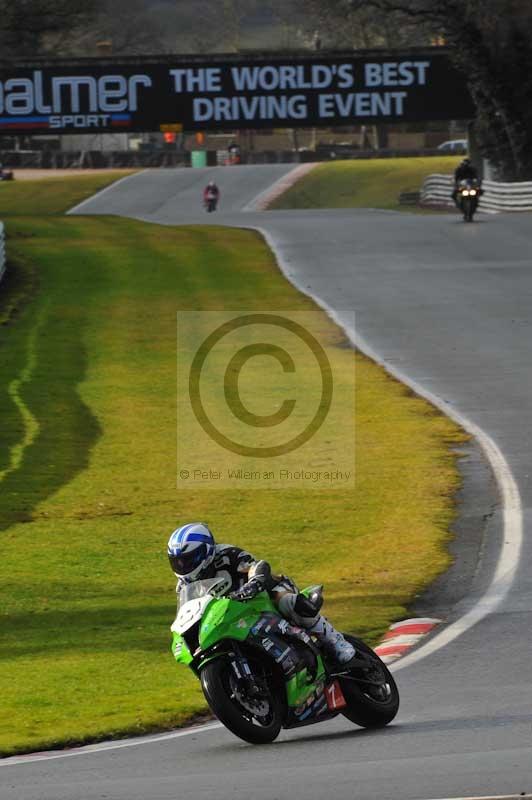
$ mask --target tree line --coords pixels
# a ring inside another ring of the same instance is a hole
[[[512,180],[532,180],[532,2],[523,0],[0,0],[0,46],[3,60],[40,55],[94,56],[98,54],[129,55],[172,53],[247,52],[251,50],[326,49],[421,46],[448,44],[470,90],[476,107],[475,126],[480,148],[505,178]]]

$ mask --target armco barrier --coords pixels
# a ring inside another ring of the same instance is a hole
[[[4,276],[6,265],[5,240],[5,236],[4,225],[0,221],[0,282]]]
[[[532,211],[532,182],[521,182],[503,183],[485,180],[482,184],[484,192],[480,200],[479,206],[480,210],[493,213],[505,211]],[[454,207],[451,195],[454,184],[452,175],[432,174],[425,179],[421,192],[421,204]]]

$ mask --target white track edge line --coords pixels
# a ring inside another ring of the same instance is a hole
[[[65,751],[58,751],[53,753],[21,755],[0,759],[0,767],[14,766],[82,755],[89,755],[105,751],[121,749],[155,743],[162,741],[174,739],[194,734],[212,731],[224,727],[221,723],[215,722],[161,734],[156,734],[126,740],[110,741],[83,746]]]
[[[410,654],[400,659],[392,670],[396,672],[425,658],[453,641],[488,615],[505,599],[512,585],[518,568],[523,536],[523,523],[521,501],[518,487],[506,459],[496,443],[490,436],[458,410],[422,386],[389,362],[373,349],[364,338],[358,335],[355,329],[343,323],[338,314],[330,305],[305,287],[293,276],[273,235],[268,231],[259,226],[245,225],[258,231],[263,237],[275,256],[281,272],[301,293],[311,298],[345,333],[354,346],[361,352],[381,366],[391,375],[435,406],[473,436],[478,441],[492,468],[500,491],[503,511],[503,540],[494,576],[485,592],[472,606],[469,610]]]
[[[73,207],[66,212],[66,215],[73,215],[78,213],[84,206],[89,204],[95,199],[100,197],[104,194],[115,188],[119,185],[148,171],[148,169],[144,169],[125,176],[115,181],[97,192]]]
[[[439,798],[436,800],[529,800],[529,798],[532,798],[532,795],[528,793],[524,794],[513,794],[490,796],[465,797],[445,798]]]

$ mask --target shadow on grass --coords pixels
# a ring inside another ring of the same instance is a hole
[[[81,399],[76,388],[86,375],[87,355],[83,340],[85,310],[82,306],[62,305],[42,292],[25,306],[23,312],[0,329],[0,407],[3,411],[0,432],[0,532],[15,523],[31,521],[34,508],[87,467],[90,450],[101,434],[101,428],[89,409]]]
[[[175,609],[167,604],[159,604],[151,606],[115,607],[14,614],[2,617],[2,645],[0,649],[0,660],[31,656],[38,652],[39,656],[46,655],[86,651],[92,654],[98,651],[123,651],[125,647],[150,653],[159,652],[169,653],[171,640],[170,626],[175,614]]]
[[[1,286],[0,299],[0,405],[1,412],[0,435],[0,476],[9,465],[11,456],[11,449],[20,439],[23,434],[23,422],[8,392],[9,383],[18,368],[19,353],[9,340],[12,327],[22,310],[36,290],[36,277],[34,268],[30,265],[23,262],[15,264],[8,262]]]
[[[21,657],[38,653],[42,655],[68,653],[74,649],[94,653],[95,649],[105,651],[122,651],[125,647],[147,652],[165,652],[169,649],[171,640],[170,626],[174,620],[176,608],[172,598],[167,602],[139,605],[121,605],[119,600],[113,601],[106,595],[100,598],[101,606],[89,608],[78,608],[44,611],[28,611],[2,616],[2,642],[0,648],[0,659]],[[83,603],[84,582],[80,581],[67,587],[71,596]],[[92,585],[88,579],[85,587],[92,590]]]

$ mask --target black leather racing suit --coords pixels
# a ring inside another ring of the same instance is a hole
[[[298,626],[308,628],[315,624],[320,617],[318,608],[299,592],[294,582],[289,577],[272,575],[268,562],[257,560],[248,552],[238,547],[226,544],[216,544],[214,561],[195,579],[225,578],[225,585],[219,589],[221,594],[229,595],[235,592],[241,592],[243,598],[250,597],[265,589],[269,592],[270,596],[282,615]],[[178,594],[183,586],[191,582],[186,576],[178,579],[176,590]]]
[[[475,167],[471,164],[460,164],[456,169],[454,174],[455,184],[462,180],[479,180],[477,171]]]
[[[458,199],[458,185],[461,180],[473,180],[478,182],[480,190],[480,182],[476,168],[471,164],[460,164],[456,169],[454,175],[454,187],[452,197],[457,207],[459,206]]]

